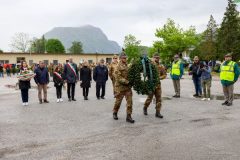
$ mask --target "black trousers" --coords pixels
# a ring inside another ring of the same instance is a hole
[[[62,85],[60,86],[56,86],[56,91],[57,99],[63,98],[62,97]]]
[[[21,93],[22,101],[23,103],[27,103],[28,101],[28,93],[29,89],[21,89]]]
[[[74,99],[75,95],[75,83],[67,83],[67,90],[68,98],[70,99]]]
[[[100,91],[102,88],[101,97],[104,97],[105,95],[105,90],[106,84],[104,83],[105,84],[101,83],[98,84],[97,82],[96,87],[96,95],[99,99],[100,95]]]
[[[83,95],[84,97],[88,97],[89,92],[89,88],[87,88],[83,87]]]

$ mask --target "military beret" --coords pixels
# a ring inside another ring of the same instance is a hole
[[[159,57],[159,53],[155,53],[153,57]]]
[[[121,52],[119,56],[120,58],[127,57],[126,53],[125,52]]]

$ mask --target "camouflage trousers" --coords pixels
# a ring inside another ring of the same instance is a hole
[[[114,105],[113,112],[116,113],[118,112],[122,102],[123,98],[125,97],[127,103],[126,106],[126,110],[127,114],[132,114],[132,91],[131,89],[126,91],[120,92],[119,91],[116,95],[115,103]]]
[[[149,107],[151,102],[152,102],[153,98],[154,95],[156,99],[156,111],[159,112],[161,111],[162,104],[161,95],[162,94],[161,85],[159,84],[156,88],[154,92],[151,94],[149,94],[144,104],[144,108],[148,108]]]
[[[115,78],[113,78],[112,81],[113,88],[113,92],[114,96],[116,95],[116,91],[115,82]]]

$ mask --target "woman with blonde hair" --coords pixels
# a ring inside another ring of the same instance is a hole
[[[91,86],[92,76],[92,72],[88,65],[88,62],[85,61],[83,64],[83,66],[80,70],[80,85],[83,90],[83,92],[84,100],[88,100],[89,89]]]

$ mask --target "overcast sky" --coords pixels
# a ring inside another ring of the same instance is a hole
[[[166,22],[167,18],[171,18],[175,20],[175,22],[186,28],[193,24],[199,33],[205,29],[211,13],[219,24],[220,24],[227,5],[227,0],[146,0],[67,0],[0,0],[0,48],[5,51],[10,50],[9,44],[14,34],[18,32],[23,32],[27,33],[32,37],[38,37],[55,27],[76,27],[88,24],[101,28],[110,40],[115,40],[121,45],[123,44],[124,36],[128,34],[133,34],[141,41],[143,45],[151,45],[154,40],[156,40],[154,35],[156,28],[161,27]]]

